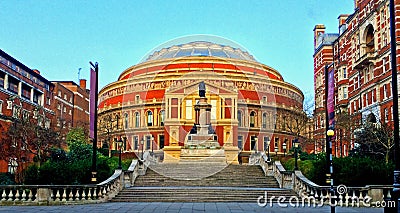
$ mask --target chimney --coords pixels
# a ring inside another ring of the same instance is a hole
[[[85,90],[86,88],[86,79],[80,79],[80,87]]]
[[[338,17],[339,23],[339,27],[346,23],[347,18],[350,16],[346,14],[342,14]]]
[[[321,36],[325,33],[325,29],[326,29],[324,25],[322,24],[317,24],[319,25],[315,25],[315,27],[313,31],[314,31],[314,49],[316,49],[318,45],[319,47],[318,41],[320,36]]]
[[[34,72],[35,72],[35,73],[40,75],[40,71],[36,69],[31,70]]]

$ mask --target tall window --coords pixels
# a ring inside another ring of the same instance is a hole
[[[242,112],[240,111],[238,111],[237,120],[238,118],[238,126],[241,127],[242,125]]]
[[[250,127],[255,127],[255,113],[253,110],[250,114]]]
[[[238,145],[237,143],[238,149],[242,150],[243,148],[243,136],[239,135],[238,138]]]
[[[0,100],[0,114],[2,114],[3,102],[4,101]]]
[[[186,114],[186,119],[191,120],[192,118],[192,107],[193,109],[192,104],[192,100],[186,100],[186,110],[185,108]]]
[[[269,147],[268,143],[270,143],[270,141],[269,137],[265,137],[263,138],[264,140],[264,151],[266,151],[270,148]]]
[[[129,118],[128,113],[125,113],[124,116],[124,129],[128,129],[129,125]]]
[[[146,150],[149,150],[151,147],[151,136],[146,136]]]
[[[152,111],[148,111],[147,114],[147,126],[153,126],[153,115]]]
[[[159,113],[159,124],[160,126],[164,126],[165,115],[165,111],[163,110],[162,109]]]
[[[139,144],[139,140],[138,136],[134,136],[134,150],[138,150]]]
[[[267,113],[263,113],[262,120],[262,128],[267,128]]]
[[[135,127],[140,127],[140,113],[139,112],[135,112]]]

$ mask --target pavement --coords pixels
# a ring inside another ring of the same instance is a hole
[[[106,213],[110,212],[114,213],[134,213],[138,212],[143,213],[153,213],[166,212],[170,213],[177,212],[181,213],[192,212],[198,213],[201,212],[230,213],[260,212],[277,213],[326,213],[331,212],[330,206],[316,207],[289,207],[291,206],[284,207],[276,205],[271,206],[267,205],[263,207],[260,206],[256,203],[166,203],[162,202],[158,203],[157,202],[149,203],[143,202],[137,203],[133,202],[131,203],[127,202],[119,203],[113,203],[90,204],[82,205],[47,206],[0,206],[0,213],[11,212],[23,212],[32,213],[53,212],[51,213],[88,212],[95,213],[99,212]],[[380,208],[335,207],[337,213],[373,213],[377,212],[382,213],[384,209]]]

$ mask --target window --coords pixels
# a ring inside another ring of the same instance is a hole
[[[139,127],[140,125],[140,113],[139,112],[135,112],[135,127]]]
[[[129,125],[129,118],[128,113],[125,113],[124,116],[124,129],[128,129]]]
[[[4,101],[0,100],[0,114],[2,114],[3,102]]]
[[[137,94],[135,97],[135,103],[138,104],[139,104],[140,98],[139,94],[138,96]]]
[[[4,73],[0,73],[0,87],[3,88],[4,88],[5,76],[5,74]]]
[[[255,127],[255,113],[253,110],[250,114],[250,127]]]
[[[262,128],[266,128],[267,126],[267,113],[263,113],[262,120]]]
[[[161,110],[159,114],[159,124],[160,126],[164,126],[165,115],[165,111],[163,110]]]
[[[242,125],[242,112],[240,111],[238,111],[237,120],[238,118],[238,127],[241,127]]]
[[[14,105],[13,108],[13,116],[11,117],[18,118],[20,117],[21,110],[21,106]]]
[[[186,113],[186,119],[191,120],[192,118],[192,111],[193,107],[192,104],[192,100],[186,100],[186,109],[185,107]]]
[[[346,79],[347,77],[347,72],[346,68],[343,68],[343,78]]]
[[[263,138],[264,142],[263,140],[264,144],[264,151],[270,150],[269,149],[269,145],[267,144],[271,142],[270,141],[269,137],[265,137]]]
[[[58,96],[61,97],[62,93],[61,95],[61,91],[58,91]]]
[[[279,150],[279,138],[275,138],[274,146],[275,144],[274,148],[275,146],[275,152],[278,152]]]
[[[347,99],[348,97],[348,89],[349,88],[345,87],[343,89],[343,99]]]
[[[69,113],[69,115],[72,115],[72,110],[70,108]]]
[[[69,102],[72,103],[73,101],[73,99],[71,95],[70,98]]]
[[[146,136],[146,150],[149,150],[151,147],[151,136]]]
[[[22,113],[22,116],[23,120],[28,120],[29,116],[29,111],[24,109]]]
[[[61,110],[61,108],[60,104],[57,104],[57,109],[60,110]]]
[[[134,136],[134,150],[138,150],[139,146],[139,140],[138,136]]]
[[[47,105],[51,105],[51,98],[49,97],[46,98],[46,103]]]
[[[152,111],[148,111],[147,114],[147,126],[152,126],[153,124],[153,115]]]
[[[262,101],[263,99],[263,104],[266,104],[267,102],[267,97],[265,96],[263,96]]]
[[[243,136],[239,135],[238,138],[238,145],[237,143],[238,149],[242,150],[243,148]]]
[[[67,94],[64,94],[64,99],[67,100],[68,100]]]
[[[63,112],[66,113],[66,107],[64,105]]]
[[[384,110],[384,122],[387,123],[389,119],[388,110],[386,107]]]
[[[13,159],[12,157],[9,161],[8,166],[8,172],[11,174],[15,174],[16,171],[18,167],[18,163],[16,158]]]
[[[18,92],[18,81],[12,78],[9,78],[8,85],[8,90],[12,92],[17,94]]]

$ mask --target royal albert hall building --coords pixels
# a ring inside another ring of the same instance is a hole
[[[115,142],[122,139],[123,143],[122,149],[124,153],[131,152],[139,153],[143,150],[149,150],[161,154],[163,148],[173,143],[183,146],[188,135],[195,122],[196,113],[194,107],[199,99],[198,87],[200,82],[205,82],[207,103],[211,105],[211,123],[221,147],[229,140],[239,150],[239,156],[245,160],[250,153],[270,150],[271,154],[288,152],[296,135],[286,129],[287,121],[285,115],[301,113],[302,109],[304,96],[300,90],[292,84],[285,82],[281,74],[276,70],[255,60],[253,56],[241,49],[206,41],[196,41],[160,49],[152,53],[142,62],[127,69],[120,74],[118,80],[107,85],[99,93],[99,121],[98,126],[99,146],[107,146],[114,150],[119,148]]]

